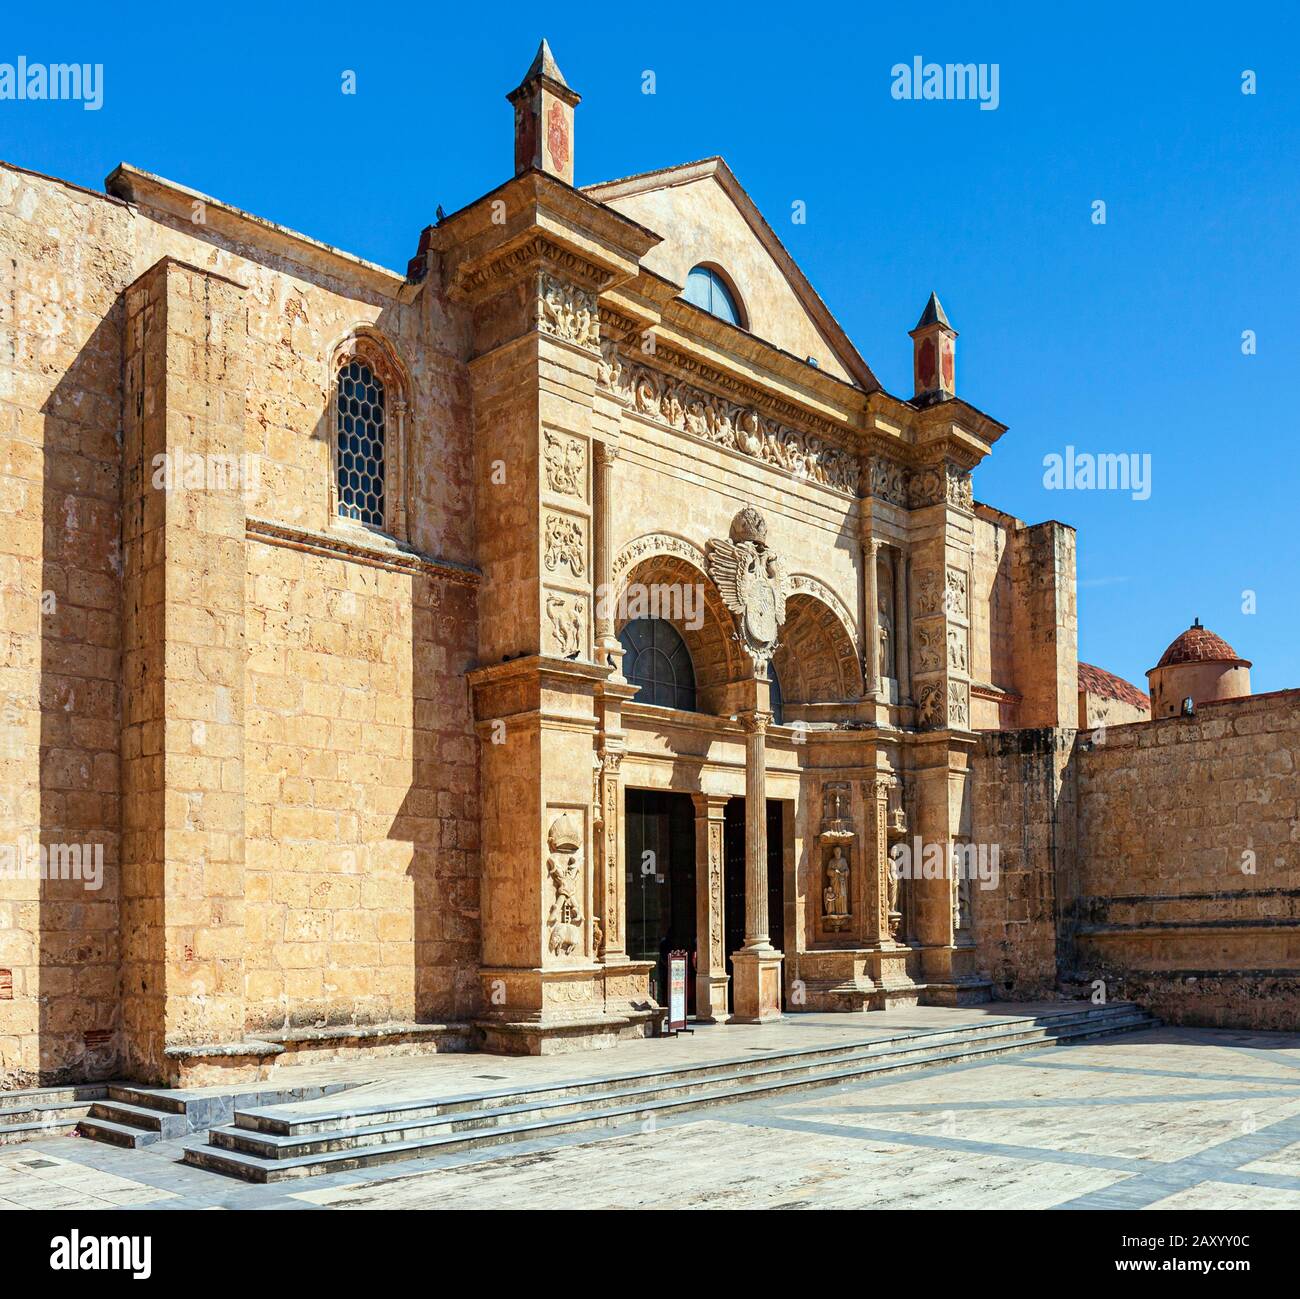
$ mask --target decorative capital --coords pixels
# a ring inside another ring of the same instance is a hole
[[[770,711],[754,710],[749,710],[738,714],[738,720],[742,728],[747,735],[765,735],[770,727],[774,715]]]

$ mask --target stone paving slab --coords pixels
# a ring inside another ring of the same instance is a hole
[[[300,1212],[369,1209],[673,1207],[780,1208],[1300,1208],[1300,1036],[1157,1028],[1099,1040],[712,1109],[593,1135],[586,1132],[321,1177],[304,1184],[250,1185],[177,1163],[186,1142],[164,1142],[134,1152],[63,1137],[0,1150],[0,1208],[293,1209]]]

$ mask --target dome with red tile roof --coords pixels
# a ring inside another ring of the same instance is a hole
[[[1250,663],[1240,658],[1232,647],[1220,637],[1205,627],[1196,619],[1190,627],[1179,635],[1168,647],[1156,666],[1160,668],[1189,663],[1237,663],[1250,667]]]

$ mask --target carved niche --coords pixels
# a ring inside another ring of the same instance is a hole
[[[767,546],[767,522],[754,507],[744,507],[731,523],[729,540],[715,539],[709,541],[706,550],[709,574],[717,586],[723,602],[735,617],[740,642],[753,661],[760,676],[764,676],[785,620],[788,585],[783,561]]]
[[[852,921],[852,844],[856,836],[853,826],[851,785],[844,781],[828,781],[822,787],[822,822],[818,838],[822,867],[822,930],[828,933],[840,933],[850,929]]]

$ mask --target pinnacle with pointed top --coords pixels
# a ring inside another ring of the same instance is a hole
[[[568,84],[560,70],[546,39],[542,40],[522,83],[506,96],[515,109],[515,172],[517,176],[531,170],[542,171],[572,185],[574,178],[573,113],[581,98]]]
[[[932,291],[918,323],[910,333],[914,344],[914,377],[915,389],[913,401],[925,405],[950,398],[955,395],[955,341],[958,333],[951,325],[936,293]]]
[[[920,329],[929,325],[937,324],[951,328],[950,323],[936,293],[932,291],[922,314],[915,328]]]
[[[556,62],[547,40],[543,38],[540,43],[537,53],[523,80],[528,81],[533,77],[539,75],[545,76],[561,85],[567,86],[565,79]]]

